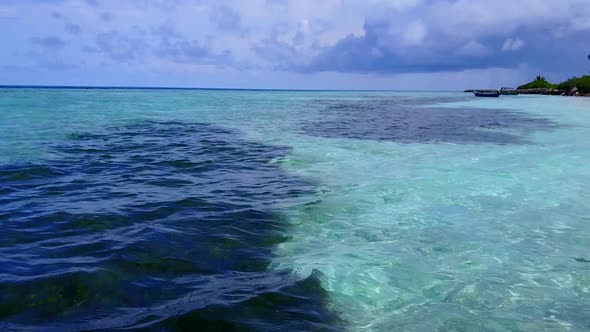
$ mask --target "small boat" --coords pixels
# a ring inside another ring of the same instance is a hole
[[[499,97],[500,95],[500,91],[496,90],[477,90],[473,92],[476,97]]]
[[[519,94],[517,90],[516,92],[516,89],[509,87],[502,87],[500,90],[500,94],[503,95],[517,95]]]

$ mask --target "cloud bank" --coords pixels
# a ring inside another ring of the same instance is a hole
[[[179,0],[175,1],[153,0],[123,1],[107,0],[5,0],[0,3],[0,30],[5,44],[0,52],[5,78],[19,75],[16,68],[26,68],[30,75],[34,68],[47,68],[48,59],[60,59],[61,71],[52,74],[65,76],[63,68],[78,68],[84,72],[113,71],[125,75],[132,72],[146,76],[165,73],[224,74],[231,72],[231,77],[248,77],[256,72],[302,78],[320,75],[370,75],[374,77],[491,71],[511,70],[529,74],[536,72],[568,74],[583,71],[587,65],[586,55],[590,52],[590,43],[587,37],[590,32],[590,2],[585,0],[543,1],[524,0],[517,2],[502,0],[491,2],[480,0],[326,0],[321,2],[309,0]]]

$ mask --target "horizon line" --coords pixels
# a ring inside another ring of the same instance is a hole
[[[0,84],[0,89],[79,89],[114,90],[118,89],[139,90],[182,90],[227,91],[275,91],[279,92],[283,91],[320,92],[353,92],[357,91],[376,92],[464,92],[461,90],[420,90],[380,89],[305,89],[269,88],[228,88],[206,87],[185,87],[163,86],[106,86],[99,85],[95,86],[91,85],[20,85]]]

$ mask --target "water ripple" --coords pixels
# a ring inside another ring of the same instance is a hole
[[[253,329],[276,330],[328,329],[338,319],[323,306],[327,295],[320,286],[317,273],[302,281],[294,279],[289,273],[269,272],[267,268],[275,245],[284,241],[286,224],[275,209],[275,204],[313,193],[311,185],[282,171],[270,161],[288,154],[288,148],[263,145],[242,139],[236,132],[206,124],[166,122],[144,122],[109,130],[103,134],[73,133],[67,142],[52,147],[55,157],[43,163],[1,166],[0,171],[0,221],[0,314],[1,326],[8,329],[74,330],[87,329],[142,328],[161,330],[180,330],[196,326],[209,330]]]
[[[349,138],[365,140],[390,141],[405,143],[434,143],[439,142],[464,143],[523,144],[528,143],[526,136],[534,131],[556,129],[558,124],[546,118],[534,117],[525,113],[498,109],[456,108],[444,108],[428,105],[429,101],[421,100],[386,98],[373,98],[360,101],[324,101],[322,113],[324,117],[322,121],[309,122],[303,126],[303,131],[309,135],[333,138]],[[435,100],[441,102],[445,99]]]

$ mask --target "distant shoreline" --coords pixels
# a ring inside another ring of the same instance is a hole
[[[528,83],[521,85],[516,88],[501,88],[516,94],[528,94],[549,95],[572,96],[590,96],[590,76],[586,75],[579,77],[573,77],[558,84],[552,84],[546,80],[545,76],[539,75],[534,80]],[[463,91],[466,92],[473,92],[473,89]]]
[[[576,90],[575,92],[567,91],[559,89],[536,89],[532,88],[534,89],[518,89],[514,91],[516,91],[520,94],[527,94],[548,95],[569,96],[573,96],[586,97],[590,96],[590,93],[583,93]]]
[[[542,95],[565,96],[586,97],[590,97],[590,93],[582,93],[578,91],[572,92],[574,93],[569,93],[564,90],[557,89],[541,88],[532,88],[530,89],[515,89],[509,91],[514,91],[519,94],[528,95]],[[480,89],[469,89],[463,91],[466,93],[471,93],[475,91],[494,91],[487,89],[488,90]]]

